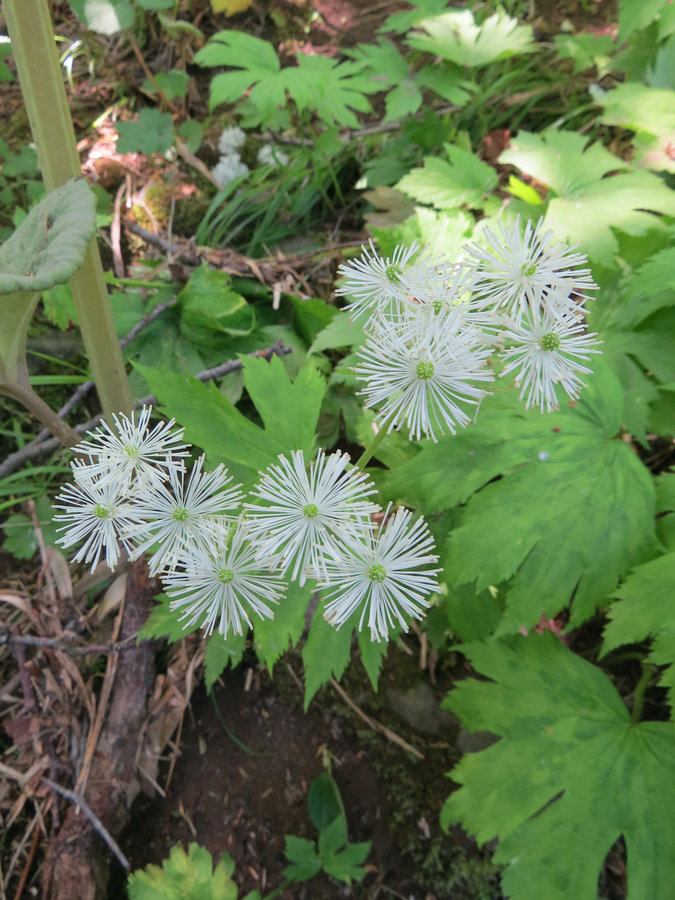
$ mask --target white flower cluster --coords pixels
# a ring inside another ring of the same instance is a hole
[[[377,416],[388,431],[406,426],[411,440],[455,431],[471,422],[499,364],[503,375],[512,373],[527,407],[550,411],[558,408],[557,385],[574,401],[584,385],[582,376],[592,372],[585,364],[598,349],[596,335],[585,332],[587,292],[596,289],[584,256],[553,240],[551,232],[542,233],[542,220],[534,227],[528,222],[522,236],[518,219],[511,228],[500,227],[499,235],[485,229],[486,249],[476,244],[465,246],[465,260],[454,264],[430,257],[419,246],[397,247],[391,259],[378,256],[371,241],[361,258],[339,267],[344,280],[336,292],[350,299],[346,309],[365,322],[366,344],[358,351],[357,378],[364,383],[365,405],[377,407]]]
[[[239,151],[244,144],[246,139],[245,132],[237,126],[231,126],[224,129],[219,139],[219,149],[221,156],[218,162],[212,170],[212,174],[214,178],[222,188],[238,177],[249,173],[249,168],[241,159]]]
[[[189,626],[241,634],[244,622],[251,626],[251,613],[272,619],[272,606],[282,601],[286,588],[285,576],[302,583],[313,577],[329,600],[325,616],[337,628],[361,610],[358,629],[367,622],[373,640],[388,639],[391,629],[407,628],[410,617],[421,618],[429,594],[437,589],[434,547],[426,522],[403,509],[385,513],[379,529],[373,522],[383,512],[368,499],[377,490],[364,473],[350,466],[347,454],[320,452],[307,467],[302,450],[281,457],[263,473],[246,504],[241,486],[234,484],[223,465],[205,473],[201,456],[186,474],[185,459],[190,450],[173,421],[149,429],[150,409],[146,408],[138,415],[114,417],[115,428],[103,425],[73,449],[81,458],[72,464],[75,484],[65,486],[55,502],[55,520],[64,522],[59,542],[66,547],[85,541],[73,560],[96,566],[103,554],[111,569],[118,561],[121,547],[134,559],[147,552],[151,573],[161,576],[166,593]]]

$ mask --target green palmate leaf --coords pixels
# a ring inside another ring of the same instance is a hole
[[[445,701],[471,731],[490,731],[502,739],[486,750],[466,756],[450,775],[462,787],[447,800],[441,816],[444,828],[458,821],[482,843],[496,836],[500,841],[494,859],[507,867],[501,879],[504,893],[519,900],[541,900],[544,884],[546,900],[596,900],[599,874],[607,853],[621,835],[627,847],[628,897],[670,898],[675,874],[675,858],[670,849],[675,826],[675,727],[672,723],[646,722],[635,725],[607,675],[572,652],[550,634],[513,638],[506,644],[470,645],[462,648],[476,670],[493,681],[464,680]]]
[[[447,584],[475,581],[478,591],[511,578],[505,597],[506,610],[497,633],[507,633],[534,626],[542,614],[552,616],[568,605],[574,593],[571,621],[575,625],[587,619],[615,588],[620,577],[633,566],[647,560],[655,552],[654,489],[649,473],[619,434],[623,419],[621,384],[606,363],[599,363],[577,405],[552,415],[520,414],[485,408],[476,424],[453,438],[425,447],[417,456],[386,478],[384,491],[424,507],[428,515],[465,501],[475,490],[462,513],[460,525],[452,534],[445,559]]]
[[[645,171],[625,171],[630,167],[598,144],[592,144],[585,149],[586,139],[577,133],[560,131],[550,131],[538,135],[522,131],[500,158],[500,162],[514,165],[551,188],[545,222],[557,237],[570,243],[577,244],[594,259],[609,267],[614,266],[619,244],[611,229],[615,228],[634,236],[643,235],[650,229],[662,226],[661,220],[651,213],[675,214],[675,195],[657,176]],[[624,170],[617,175],[608,173]]]
[[[668,0],[644,0],[644,2],[636,2],[636,0],[620,0],[618,7],[619,37],[621,42],[625,41],[633,32],[647,27],[661,12],[663,8],[668,6]]]
[[[462,66],[476,67],[520,53],[535,51],[531,26],[518,25],[518,21],[501,10],[488,17],[481,25],[477,24],[471,10],[454,10],[415,23],[427,34],[414,33],[406,40],[413,48],[428,52]]]
[[[371,107],[364,94],[376,92],[380,88],[370,78],[360,73],[360,66],[355,63],[339,63],[327,57],[298,54],[298,67],[284,69],[285,83],[290,94],[300,110],[307,109],[315,111],[324,121],[355,128],[359,127],[360,123],[353,111],[368,112]]]
[[[68,281],[83,262],[88,245],[95,232],[95,198],[82,177],[69,181],[49,194],[31,210],[21,225],[0,248],[0,294],[42,291]]]
[[[365,877],[366,871],[360,864],[364,862],[370,851],[371,843],[366,842],[355,844],[349,844],[342,850],[322,860],[322,865],[327,874],[347,884],[351,884],[352,880],[359,882]]]
[[[304,632],[306,611],[314,586],[313,581],[301,586],[296,582],[290,582],[286,595],[273,609],[274,619],[256,619],[254,626],[254,646],[259,659],[272,672],[273,666],[281,655],[297,644]]]
[[[246,91],[250,91],[249,97],[258,109],[262,118],[268,117],[286,102],[285,83],[278,57],[271,44],[244,32],[232,31],[222,31],[215,34],[195,56],[195,62],[205,67],[228,66],[239,70],[216,75],[211,82],[209,106],[211,110],[223,103],[234,103],[241,99]]]
[[[492,167],[478,159],[474,154],[458,146],[446,144],[444,146],[449,162],[436,157],[424,157],[424,168],[415,168],[398,183],[397,188],[420,202],[428,203],[441,210],[463,206],[480,207],[487,193],[496,187],[498,179],[495,171]]]
[[[670,667],[663,673],[661,683],[669,688],[669,700],[671,708],[675,708],[675,669],[671,668],[675,661],[675,552],[671,552],[634,569],[615,594],[619,600],[610,607],[609,614],[610,619],[604,631],[603,655],[623,645],[637,643],[653,637],[651,649],[647,660],[655,665]]]
[[[604,111],[600,121],[612,125],[621,125],[638,133],[635,142],[634,164],[658,171],[675,171],[675,162],[671,154],[672,141],[675,134],[675,91],[665,88],[650,87],[636,82],[628,82],[606,92],[598,88],[591,89],[591,93],[596,102],[603,106]]]
[[[204,660],[205,665],[204,682],[208,692],[226,668],[236,668],[240,663],[246,648],[246,634],[238,635],[232,632],[225,639],[220,632],[214,632],[208,639]]]
[[[133,122],[119,122],[117,126],[119,137],[116,148],[119,153],[141,152],[146,154],[165,153],[172,147],[174,141],[173,122],[170,113],[163,113],[157,109],[147,108],[141,111],[138,120]]]
[[[305,365],[292,383],[280,358],[274,355],[269,362],[263,359],[250,357],[243,358],[244,370],[244,383],[263,421],[267,433],[273,434],[287,452],[302,449],[306,458],[313,457],[316,427],[326,387],[323,377],[313,365]]]
[[[132,873],[129,877],[127,887],[130,900],[203,900],[237,900],[238,889],[230,877],[233,867],[230,861],[221,860],[214,869],[211,854],[204,848],[195,843],[190,843],[187,855],[181,846],[172,846],[169,859],[165,860],[161,868],[155,865],[148,865],[145,869]]]
[[[256,320],[254,308],[238,293],[231,289],[231,278],[227,274],[204,265],[196,269],[192,274],[188,282],[178,296],[178,301],[181,307],[180,334],[199,346],[214,350],[218,350],[229,343],[230,338],[245,336],[252,332]]]
[[[191,442],[205,451],[211,464],[224,463],[236,480],[249,487],[256,481],[260,470],[265,468],[286,448],[277,438],[249,420],[220,393],[213,383],[205,385],[188,376],[162,369],[157,369],[135,364],[168,415],[176,418],[185,428],[186,438]]]
[[[305,689],[304,708],[307,709],[311,700],[319,688],[333,677],[339,680],[350,662],[352,629],[349,623],[338,629],[324,621],[323,612],[320,607],[314,612],[307,640],[302,650],[302,655],[305,672]]]
[[[317,855],[314,843],[306,839],[286,834],[285,841],[285,855],[292,864],[284,869],[284,876],[292,881],[305,881],[310,879],[321,871],[321,860]]]

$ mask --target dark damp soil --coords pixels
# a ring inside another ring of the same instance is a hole
[[[351,842],[373,841],[363,884],[349,887],[323,875],[284,890],[283,897],[295,900],[402,897],[411,900],[500,900],[497,871],[488,857],[458,829],[447,835],[441,831],[438,814],[452,786],[445,775],[458,759],[458,749],[468,738],[452,715],[439,707],[452,673],[442,672],[436,685],[419,669],[418,658],[392,645],[375,695],[359,662],[354,662],[342,683],[348,695],[369,716],[391,729],[425,756],[421,761],[364,723],[329,685],[322,689],[304,714],[301,689],[290,672],[302,673],[301,658],[290,654],[276,664],[273,678],[265,671],[244,666],[223,675],[210,698],[202,687],[196,691],[184,723],[179,752],[165,798],[140,797],[132,810],[132,826],[121,836],[120,844],[134,869],[166,859],[172,844],[198,841],[217,859],[226,851],[233,859],[240,898],[256,887],[264,896],[282,883],[285,834],[316,840],[316,832],[309,815],[307,797],[310,784],[323,770],[327,759],[344,800]],[[110,899],[123,897],[123,880],[117,872],[111,884]],[[168,762],[160,776],[160,785],[167,786]]]

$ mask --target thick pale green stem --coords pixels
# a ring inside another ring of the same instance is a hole
[[[52,25],[47,0],[4,0],[3,6],[22,91],[45,185],[48,192],[81,173],[74,133],[55,45]],[[92,240],[83,265],[70,282],[86,350],[104,414],[131,411],[132,398],[116,334],[99,254],[96,243]]]

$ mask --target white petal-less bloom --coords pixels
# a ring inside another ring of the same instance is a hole
[[[136,513],[144,523],[129,532],[129,537],[138,544],[132,556],[136,558],[157,544],[159,548],[148,558],[150,575],[176,565],[178,559],[191,546],[198,545],[205,540],[219,522],[233,521],[244,498],[240,485],[231,485],[232,478],[222,464],[210,472],[203,472],[204,455],[195,462],[186,480],[184,471],[170,471],[168,483],[148,484],[140,493],[134,505]]]
[[[338,272],[345,280],[336,290],[337,295],[347,295],[352,300],[345,308],[357,319],[364,314],[370,317],[378,311],[395,316],[399,314],[400,308],[409,303],[409,294],[434,275],[439,267],[439,262],[424,256],[424,251],[420,252],[420,246],[415,242],[408,247],[397,245],[391,258],[384,258],[378,255],[371,240],[368,247],[362,246],[362,257],[340,266]]]
[[[65,485],[53,504],[54,508],[62,511],[54,514],[54,520],[67,523],[57,530],[65,533],[57,539],[57,543],[69,547],[84,541],[83,545],[73,558],[74,562],[91,563],[91,571],[95,569],[103,553],[109,568],[114,569],[120,555],[120,543],[128,553],[133,549],[127,536],[130,529],[140,524],[130,494],[129,481],[124,479],[89,477],[83,473],[84,467],[80,467],[77,483]]]
[[[236,527],[220,530],[184,558],[181,569],[168,572],[162,579],[172,609],[182,611],[181,621],[187,619],[186,628],[197,625],[208,635],[216,629],[226,638],[230,630],[239,635],[243,634],[243,622],[252,627],[251,614],[255,613],[260,619],[274,617],[270,606],[278,603],[285,593],[286,584],[278,574],[261,565],[256,549],[248,539],[246,523],[240,520]]]
[[[257,156],[258,162],[262,165],[269,165],[276,169],[282,168],[287,166],[289,162],[289,158],[287,154],[278,147],[272,144],[264,144],[258,152]]]
[[[217,183],[223,188],[240,176],[245,175],[249,172],[249,167],[244,163],[236,152],[222,155],[218,162],[214,167],[211,174]]]
[[[365,383],[366,407],[377,406],[379,419],[388,423],[388,430],[406,425],[410,432],[410,440],[425,436],[437,441],[437,433],[455,432],[470,423],[486,391],[480,384],[493,381],[495,376],[485,363],[494,350],[490,341],[483,340],[481,333],[475,328],[456,329],[456,317],[451,309],[435,316],[408,316],[399,321],[383,320],[377,323],[374,334],[358,352],[359,362],[355,369],[356,377]],[[467,414],[466,406],[472,408],[472,415]]]
[[[582,363],[588,361],[592,354],[599,353],[597,335],[585,333],[585,324],[576,316],[562,317],[546,310],[542,312],[528,314],[520,323],[514,322],[504,335],[508,345],[502,355],[507,364],[502,371],[503,376],[515,371],[515,384],[521,388],[520,398],[525,400],[527,409],[538,407],[543,411],[551,412],[559,407],[555,386],[560,385],[570,399],[576,399],[585,385],[580,376],[590,374],[592,370]]]
[[[377,534],[366,531],[360,540],[351,539],[344,542],[329,562],[319,586],[327,603],[324,616],[328,622],[339,627],[360,610],[359,631],[367,621],[372,640],[388,640],[390,632],[401,628],[407,631],[410,618],[422,619],[424,609],[430,605],[427,596],[438,590],[437,574],[441,569],[428,567],[439,561],[434,552],[434,542],[422,517],[413,522],[411,511],[399,508]]]
[[[170,471],[179,471],[183,466],[183,459],[189,452],[187,444],[183,443],[183,428],[173,429],[175,421],[159,422],[150,430],[149,423],[152,407],[143,407],[137,418],[135,411],[129,416],[122,414],[113,416],[115,428],[104,422],[96,430],[88,432],[89,440],[81,442],[73,448],[73,453],[89,457],[89,463],[74,472],[77,480],[81,475],[88,479],[97,477],[105,479],[112,478],[127,481],[134,475],[140,479],[155,482],[165,480]]]
[[[554,241],[552,231],[542,233],[543,218],[533,227],[529,220],[521,237],[520,223],[517,219],[509,229],[500,224],[499,236],[487,228],[484,233],[488,248],[475,244],[464,247],[468,255],[466,264],[474,269],[474,294],[487,305],[494,304],[518,321],[530,310],[536,311],[546,305],[556,314],[564,315],[581,311],[588,296],[587,291],[597,289],[585,264],[588,258],[564,244]]]
[[[221,155],[227,155],[237,151],[243,146],[246,140],[246,135],[244,131],[237,126],[229,126],[224,129],[220,136],[218,145]]]
[[[348,469],[349,455],[339,453],[325,455],[321,449],[307,471],[303,451],[293,451],[290,461],[285,455],[279,455],[279,463],[269,467],[251,495],[261,500],[261,505],[245,504],[252,538],[256,543],[262,558],[271,561],[284,573],[291,571],[290,577],[302,584],[310,577],[316,577],[321,573],[326,553],[336,536],[359,535],[371,528],[370,516],[379,508],[367,500],[376,490],[365,474],[355,469]]]

